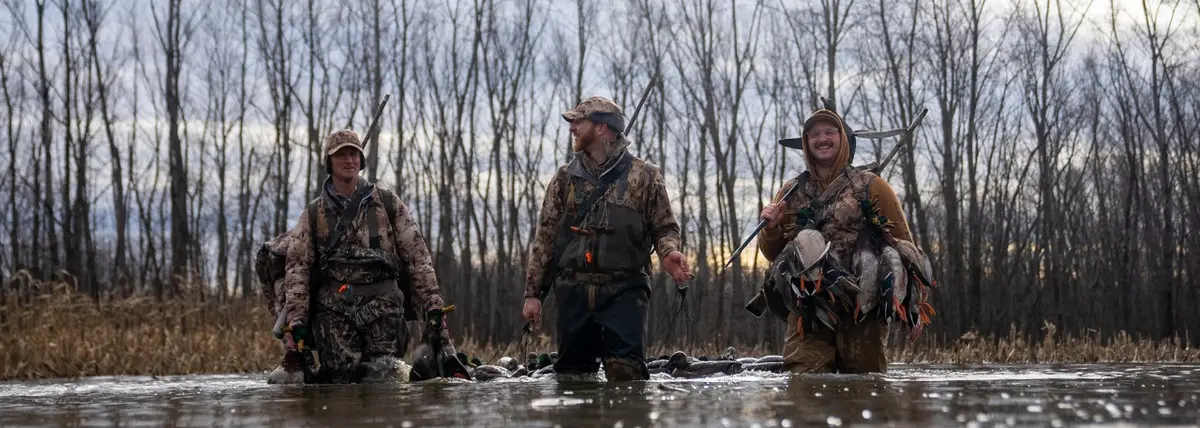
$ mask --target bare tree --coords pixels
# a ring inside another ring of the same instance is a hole
[[[171,206],[171,253],[172,267],[171,271],[175,281],[181,281],[189,276],[188,262],[191,258],[189,248],[191,240],[188,228],[187,195],[187,166],[184,161],[184,144],[180,132],[183,101],[179,86],[179,80],[182,72],[183,56],[191,31],[191,22],[184,22],[180,0],[169,0],[164,16],[160,19],[153,2],[151,6],[156,30],[155,36],[163,53],[164,64],[162,86],[165,107],[167,116]]]
[[[292,92],[290,88],[294,87],[296,77],[292,70],[292,46],[286,34],[287,28],[284,21],[285,11],[285,2],[278,0],[270,4],[270,10],[265,9],[267,0],[257,0],[256,5],[256,12],[258,20],[259,38],[257,44],[259,54],[263,58],[268,86],[269,101],[275,133],[275,146],[277,153],[273,158],[274,189],[273,194],[274,210],[272,234],[280,234],[287,228],[288,218],[288,203],[290,199],[291,159],[292,145],[291,136]]]

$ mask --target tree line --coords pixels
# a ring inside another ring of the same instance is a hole
[[[0,285],[20,296],[31,279],[63,280],[96,298],[142,295],[212,299],[259,298],[251,262],[259,244],[291,227],[324,178],[320,148],[324,135],[343,127],[364,133],[372,107],[390,93],[379,142],[368,147],[365,177],[395,189],[418,216],[447,299],[469,314],[451,322],[477,338],[505,341],[518,327],[527,249],[549,177],[570,155],[570,136],[559,114],[589,95],[607,95],[631,113],[646,85],[655,86],[631,134],[634,153],[662,167],[684,235],[684,250],[697,274],[686,300],[697,323],[680,317],[666,276],[655,277],[651,331],[669,323],[685,334],[672,340],[779,343],[784,325],[753,318],[740,308],[757,287],[767,263],[750,250],[728,271],[720,268],[781,184],[804,169],[800,153],[778,146],[776,139],[798,136],[804,117],[829,97],[855,130],[904,127],[925,107],[930,115],[884,175],[900,195],[915,238],[932,258],[937,277],[935,334],[1038,332],[1047,321],[1068,332],[1109,334],[1121,330],[1154,338],[1191,335],[1197,316],[1200,226],[1200,0],[1161,2],[942,0],[715,1],[379,0],[334,1],[224,0],[195,5],[179,1],[5,0],[0,49],[1,167],[0,214]],[[879,160],[897,141],[860,139],[855,164]]]

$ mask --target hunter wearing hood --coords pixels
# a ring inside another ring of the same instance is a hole
[[[673,215],[661,170],[628,152],[629,141],[624,136],[625,120],[620,108],[608,98],[592,96],[561,116],[569,122],[576,152],[573,160],[559,168],[548,185],[528,263],[523,315],[535,325],[540,322],[541,301],[554,286],[558,313],[559,360],[553,366],[557,374],[598,372],[602,360],[607,381],[648,380],[649,374],[644,359],[645,348],[643,333],[650,289],[649,281],[651,254],[657,252],[664,270],[679,284],[690,277],[685,257],[680,251],[680,228]]]
[[[291,235],[282,287],[286,322],[295,341],[288,341],[290,347],[301,338],[315,343],[320,359],[316,382],[357,382],[402,358],[406,347],[406,316],[416,319],[414,313],[405,314],[406,308],[416,308],[423,314],[443,307],[443,301],[427,246],[410,211],[394,192],[378,187],[360,175],[364,159],[362,142],[352,130],[338,130],[325,139],[323,151],[325,167],[330,177],[323,183],[321,195],[310,202],[302,213]],[[449,346],[449,333],[443,333],[443,338]]]
[[[797,178],[787,182],[761,214],[767,223],[758,238],[759,249],[768,261],[775,262],[786,245],[808,225],[829,243],[829,255],[841,266],[849,268],[854,259],[861,229],[869,223],[864,221],[864,201],[871,204],[887,220],[891,238],[912,242],[911,236],[899,200],[891,187],[885,180],[870,172],[851,166],[852,153],[846,129],[840,116],[831,110],[822,109],[813,113],[803,124],[802,148],[807,171]],[[815,321],[800,319],[795,312],[787,315],[788,328],[784,348],[785,369],[793,372],[842,373],[885,372],[887,364],[884,346],[888,332],[884,320],[869,317],[855,321],[855,314],[843,314],[845,321],[836,324],[836,329],[805,327]],[[798,181],[800,186],[786,201],[780,201],[784,193]],[[820,198],[824,203],[810,204]]]

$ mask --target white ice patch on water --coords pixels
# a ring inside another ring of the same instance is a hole
[[[1103,380],[1112,378],[1102,374],[1074,373],[1033,371],[999,371],[984,373],[945,371],[917,371],[886,376],[885,380],[891,382],[986,382],[1019,381],[1064,380]]]
[[[182,391],[197,392],[230,391],[243,391],[260,388],[278,388],[279,386],[267,385],[264,377],[253,375],[207,375],[202,377],[188,376],[149,377],[145,376],[117,377],[108,376],[87,378],[76,380],[54,380],[25,383],[0,383],[0,397],[25,397],[32,398],[80,395],[149,395]]]
[[[535,409],[542,408],[562,407],[586,404],[585,400],[577,398],[561,397],[556,397],[554,398],[538,398],[531,401],[530,406]]]

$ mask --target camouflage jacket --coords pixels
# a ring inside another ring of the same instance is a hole
[[[400,264],[410,277],[412,288],[403,292],[415,299],[414,306],[423,312],[444,306],[432,263],[431,255],[412,214],[395,193],[375,186],[360,176],[358,192],[369,192],[363,199],[357,216],[346,228],[340,244],[333,252],[333,257],[353,259],[354,255],[371,253],[374,246],[385,258]],[[328,246],[332,228],[341,216],[348,200],[332,191],[331,183],[327,181],[322,195],[311,201],[300,217],[294,230],[294,239],[288,251],[286,274],[282,287],[285,297],[288,325],[307,324],[310,294],[309,280],[316,256],[311,234],[316,233],[316,245],[323,250]],[[326,272],[327,276],[344,281],[353,281],[351,277],[369,281],[378,280],[380,275],[372,272]],[[393,198],[395,209],[394,216],[390,222],[382,198]],[[316,231],[311,230],[309,212],[317,212]],[[372,221],[379,236],[371,237]]]
[[[848,167],[845,171],[850,183],[842,189],[839,194],[833,195],[828,202],[828,217],[819,231],[830,241],[833,253],[845,267],[850,266],[851,254],[864,219],[861,201],[871,201],[877,205],[882,213],[894,223],[889,225],[891,235],[896,238],[911,241],[911,235],[898,198],[888,183],[882,178],[872,173]],[[805,187],[796,191],[783,207],[781,225],[773,229],[763,229],[758,240],[759,249],[768,261],[774,261],[787,242],[794,238],[802,228],[801,210],[822,193],[817,183],[811,180],[805,182]],[[777,203],[782,196],[797,180],[793,179],[786,182],[772,201]]]
[[[596,254],[588,253],[588,264],[594,264],[597,270],[645,270],[649,263],[651,245],[660,258],[680,248],[680,228],[674,217],[663,177],[659,168],[627,152],[628,141],[623,138],[607,144],[610,154],[603,165],[589,165],[584,152],[578,152],[573,160],[558,169],[548,185],[527,267],[525,297],[540,297],[544,277],[560,268],[579,269],[584,248],[596,248]],[[601,178],[608,174],[622,173],[627,170],[626,178],[612,184],[585,218],[577,218],[578,206],[597,186]],[[553,265],[556,240],[564,239],[558,235],[567,228],[563,224],[585,228],[610,229],[590,236],[581,235],[571,232],[557,266]],[[615,168],[621,162],[628,163],[628,168]]]

